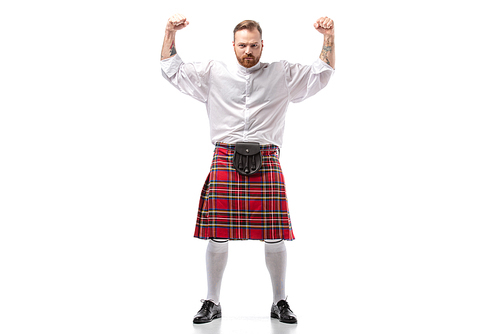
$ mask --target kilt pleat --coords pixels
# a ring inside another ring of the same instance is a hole
[[[271,239],[278,239],[293,240],[294,236],[291,224],[286,194],[285,183],[278,157],[278,147],[273,145],[261,145],[262,167],[260,171],[250,176],[242,176],[234,168],[232,164],[234,145],[221,143],[217,143],[215,149],[210,172],[205,182],[201,193],[194,237],[203,239],[214,238],[243,240],[252,239],[258,240]]]

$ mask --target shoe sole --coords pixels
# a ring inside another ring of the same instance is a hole
[[[215,314],[210,320],[193,320],[193,323],[198,324],[203,324],[208,323],[214,320],[215,319],[221,318],[221,313],[219,313]]]

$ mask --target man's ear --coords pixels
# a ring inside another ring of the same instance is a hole
[[[263,50],[264,45],[263,40],[261,40],[261,46]]]
[[[232,42],[233,48],[235,46],[235,42],[233,40]]]

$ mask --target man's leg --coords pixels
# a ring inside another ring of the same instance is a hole
[[[208,244],[206,254],[206,259],[207,281],[208,285],[207,300],[212,300],[215,304],[219,304],[220,292],[223,275],[228,259],[228,239],[211,239]]]
[[[290,323],[297,323],[297,319],[295,315],[291,310],[286,300],[285,286],[287,259],[287,252],[284,240],[265,240],[265,255],[266,265],[270,274],[273,288],[273,304],[271,310],[271,317],[279,319],[281,322]]]
[[[193,322],[198,324],[211,322],[214,319],[221,317],[220,294],[221,284],[224,271],[227,263],[228,255],[228,239],[210,239],[207,246],[206,255],[207,285],[208,285],[207,298],[204,300],[201,308],[195,316]]]
[[[265,240],[265,257],[266,265],[271,277],[273,292],[273,303],[275,304],[282,300],[286,299],[285,288],[286,271],[287,261],[287,254],[285,245],[284,240]]]

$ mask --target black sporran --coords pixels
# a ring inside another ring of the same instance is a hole
[[[233,158],[233,165],[238,173],[244,176],[249,176],[259,171],[262,165],[262,157],[260,149],[260,144],[255,142],[238,142],[235,146],[235,150]]]

